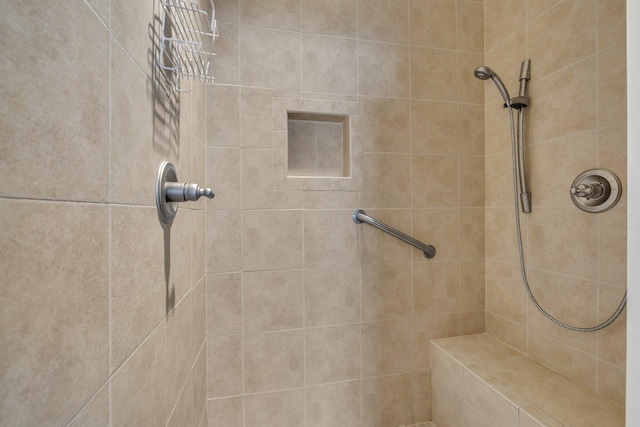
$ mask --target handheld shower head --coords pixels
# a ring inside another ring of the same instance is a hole
[[[506,105],[510,107],[510,97],[508,92],[504,84],[500,78],[491,68],[484,66],[478,66],[474,71],[475,77],[481,80],[485,80],[492,79],[497,88],[504,100]]]
[[[487,80],[495,76],[495,73],[489,68],[485,66],[478,66],[474,71],[474,73],[475,77],[481,80]]]

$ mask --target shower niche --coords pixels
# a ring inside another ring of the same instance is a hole
[[[360,138],[361,104],[356,102],[309,100],[297,98],[273,98],[274,129],[273,133],[275,190],[330,190],[357,191],[362,188],[362,174],[361,170],[362,152]]]
[[[287,169],[287,176],[326,177],[350,177],[350,147],[349,116],[341,115],[308,113],[300,112],[288,112],[287,141],[287,152],[288,156]]]

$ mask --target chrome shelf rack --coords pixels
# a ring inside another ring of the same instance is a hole
[[[190,92],[190,89],[180,89],[180,79],[199,81],[209,84],[213,82],[211,62],[217,54],[215,40],[218,35],[218,29],[215,17],[215,8],[213,0],[203,0],[211,6],[209,10],[202,9],[197,3],[193,2],[188,3],[183,0],[162,0],[162,26],[161,43],[158,64],[161,69],[173,72],[174,76],[176,89],[181,92]]]

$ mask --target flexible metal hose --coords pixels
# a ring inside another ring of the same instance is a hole
[[[517,170],[516,141],[516,134],[513,113],[513,108],[509,107],[510,122],[511,128],[512,152],[514,200],[515,204],[516,225],[519,251],[520,265],[523,280],[528,296],[537,309],[547,318],[556,324],[562,327],[573,331],[582,332],[594,332],[606,327],[618,318],[626,306],[627,300],[627,293],[626,291],[618,307],[612,315],[605,321],[597,325],[590,327],[579,327],[567,324],[557,319],[550,314],[540,305],[531,291],[526,272],[523,248],[518,197]]]

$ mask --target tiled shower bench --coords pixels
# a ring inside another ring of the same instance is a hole
[[[437,339],[431,342],[431,361],[433,422],[439,427],[589,427],[625,427],[625,412],[623,406],[594,393],[533,360],[524,354],[485,333],[465,336]]]

